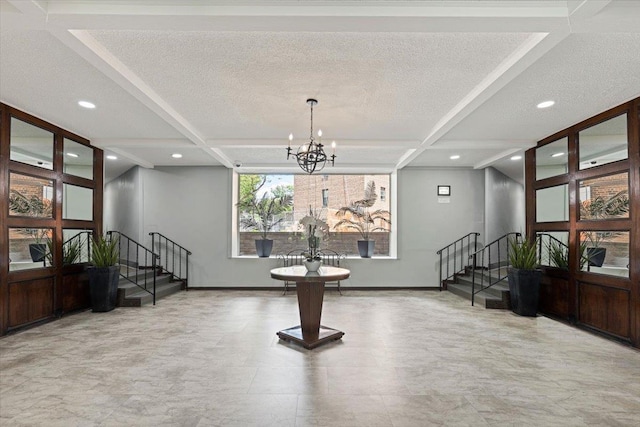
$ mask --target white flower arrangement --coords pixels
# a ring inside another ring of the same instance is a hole
[[[318,253],[320,242],[326,236],[329,231],[329,225],[319,217],[321,212],[318,211],[314,212],[310,206],[309,214],[302,218],[299,223],[303,230],[303,232],[308,243],[308,250],[301,253],[304,257],[309,261],[322,259]]]

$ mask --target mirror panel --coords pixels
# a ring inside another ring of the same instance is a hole
[[[63,229],[63,265],[89,262],[90,247],[92,236],[92,230],[76,229]]]
[[[580,220],[598,220],[616,218],[629,218],[629,185],[628,172],[623,173],[579,181],[579,196],[580,208],[579,212]]]
[[[568,172],[568,137],[563,138],[545,145],[536,149],[536,180],[542,179],[565,174]]]
[[[93,149],[85,145],[66,138],[64,138],[63,172],[69,174],[88,179],[93,179]]]
[[[9,200],[9,215],[16,216],[23,216],[41,218],[53,218],[53,181],[51,180],[15,173],[10,173],[9,185],[10,189]]]
[[[54,138],[53,133],[12,117],[10,128],[10,160],[16,161],[42,168],[52,170],[53,168]]]
[[[541,189],[536,191],[536,222],[569,221],[568,202],[568,187],[567,183],[562,185]]]
[[[550,266],[564,269],[568,269],[568,258],[569,250],[568,245],[569,231],[563,231],[559,232],[540,232],[536,233],[540,243],[540,264],[544,266]]]
[[[9,271],[23,270],[46,267],[51,265],[51,258],[47,242],[53,237],[53,229],[49,228],[9,228]]]
[[[579,156],[579,170],[591,168],[628,158],[627,118],[626,113],[591,127],[579,132],[578,146]]]
[[[63,219],[86,220],[93,220],[93,190],[88,188],[67,184],[63,184]]]
[[[584,246],[585,255],[587,262],[582,263],[581,270],[614,276],[629,277],[629,243],[630,233],[627,231],[610,231],[594,230],[592,231],[584,231],[580,233],[581,246]]]

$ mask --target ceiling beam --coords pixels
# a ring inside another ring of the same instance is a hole
[[[452,109],[439,121],[415,152],[399,161],[396,167],[399,169],[407,165],[424,151],[428,147],[434,144],[455,126],[518,76],[532,64],[563,40],[569,35],[568,26],[561,31],[549,34],[534,34],[490,73]]]

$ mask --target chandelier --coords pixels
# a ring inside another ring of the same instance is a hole
[[[295,154],[292,153],[291,143],[293,139],[293,134],[289,134],[289,145],[287,149],[287,160],[292,156],[296,159],[301,169],[310,174],[321,171],[328,160],[333,167],[336,158],[335,151],[336,144],[333,140],[332,145],[333,152],[331,156],[327,156],[323,148],[322,139],[322,131],[318,129],[318,141],[314,141],[313,128],[313,107],[319,102],[315,99],[307,99],[307,104],[309,104],[311,109],[311,118],[310,137],[309,142],[300,146]]]

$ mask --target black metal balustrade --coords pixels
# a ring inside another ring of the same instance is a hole
[[[121,267],[119,275],[153,296],[153,306],[156,302],[156,280],[158,273],[158,262],[159,256],[149,249],[124,234],[117,231],[108,231],[106,234],[108,239],[117,238],[120,257],[120,265],[125,267],[124,272]]]
[[[469,260],[472,249],[474,253],[478,250],[478,237],[481,233],[473,232],[464,236],[436,252],[440,256],[439,269],[439,289],[442,290],[444,281],[451,280],[455,280],[455,276],[465,272],[468,265],[464,260]],[[443,270],[445,271],[445,277],[443,277]],[[467,256],[465,258],[465,252]],[[445,267],[443,268],[443,263]]]
[[[189,262],[189,256],[192,255],[192,252],[158,232],[152,232],[148,234],[152,237],[152,249],[157,251],[160,263],[159,267],[163,273],[170,274],[173,280],[182,280],[188,292]]]
[[[491,287],[507,278],[507,268],[509,265],[509,245],[513,238],[517,242],[521,242],[522,237],[520,233],[516,232],[508,233],[489,243],[482,248],[469,255],[471,261],[472,291],[471,301],[474,306],[475,295],[484,290]],[[479,288],[476,290],[476,272],[480,270],[480,279]]]
[[[63,242],[63,264],[66,264],[66,254],[71,254],[75,245],[77,252],[77,257],[72,260],[68,260],[74,263],[83,263],[91,261],[91,254],[93,231],[89,230],[80,232],[67,240]]]

